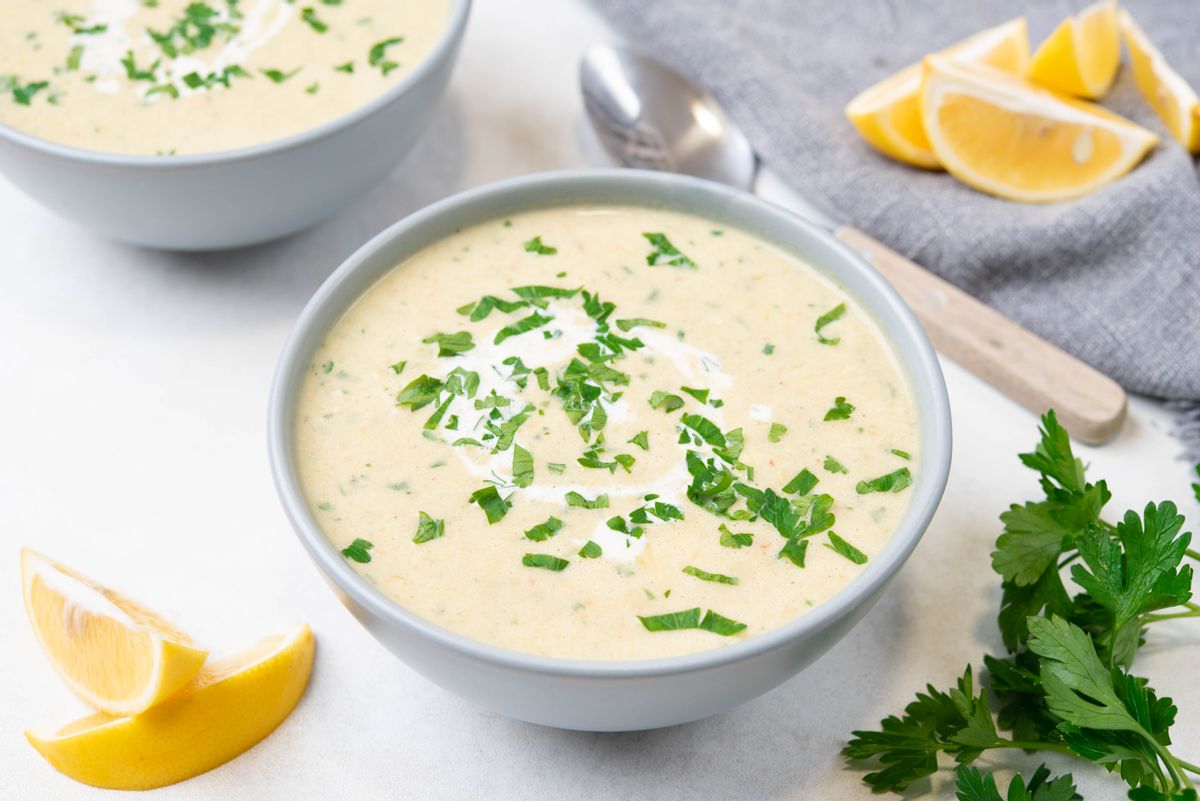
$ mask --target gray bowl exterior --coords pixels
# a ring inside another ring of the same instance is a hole
[[[458,0],[443,37],[423,62],[378,99],[328,123],[287,138],[233,151],[174,157],[126,156],[87,151],[47,142],[0,125],[0,172],[22,191],[56,213],[107,238],[144,246],[177,250],[214,250],[266,242],[302,230],[332,215],[384,179],[422,134],[453,70],[471,0]]]
[[[731,708],[778,686],[826,652],[866,614],[921,538],[941,498],[949,470],[951,437],[949,407],[940,367],[926,337],[895,291],[866,263],[827,232],[778,207],[728,187],[683,176],[628,170],[593,170],[542,174],[501,182],[441,201],[393,225],[354,254],[324,283],[302,313],[282,354],[271,392],[268,429],[270,459],[275,483],[287,516],[305,548],[350,611],[383,645],[431,681],[480,705],[513,718],[561,728],[606,731],[655,728],[699,719]],[[831,277],[873,315],[892,340],[915,395],[921,423],[922,461],[908,511],[890,541],[864,572],[829,600],[781,628],[710,651],[664,659],[604,662],[550,658],[515,652],[465,638],[406,611],[361,579],[322,535],[300,491],[294,460],[295,399],[316,348],[346,309],[370,286],[408,256],[466,226],[536,208],[570,203],[629,204],[672,208],[704,215],[755,233],[792,251]]]

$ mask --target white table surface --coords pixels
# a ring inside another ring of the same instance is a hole
[[[268,381],[281,345],[303,303],[344,256],[391,221],[433,200],[494,179],[538,170],[604,164],[585,124],[576,86],[576,61],[586,44],[611,37],[601,21],[575,0],[478,0],[452,86],[423,142],[384,184],[333,220],[280,244],[223,254],[174,255],[111,244],[65,223],[0,181],[0,370],[4,376],[0,398],[0,636],[0,798],[25,801],[111,798],[53,772],[22,739],[25,727],[63,724],[85,711],[51,671],[24,621],[16,551],[28,544],[143,600],[219,654],[302,621],[312,625],[319,647],[312,683],[295,713],[268,739],[221,769],[154,793],[164,799],[388,798],[453,799],[867,799],[871,796],[837,754],[849,732],[901,709],[927,680],[947,687],[968,661],[1000,648],[994,620],[1000,590],[987,560],[1003,508],[1036,493],[1035,481],[1014,455],[1035,442],[1036,418],[951,363],[944,363],[954,415],[954,468],[941,509],[910,563],[862,624],[814,666],[781,688],[732,712],[693,724],[631,735],[561,732],[500,718],[446,693],[407,669],[360,628],[325,586],[290,532],[271,487],[264,445]],[[1191,517],[1198,513],[1162,408],[1136,399],[1122,436],[1104,449],[1081,449],[1095,476],[1109,478],[1115,511],[1170,497]],[[1159,624],[1136,668],[1182,708],[1175,739],[1187,759],[1200,757],[1200,688],[1193,679],[1198,630],[1186,623]],[[1123,797],[1120,781],[1071,761],[1085,795],[1092,800]]]

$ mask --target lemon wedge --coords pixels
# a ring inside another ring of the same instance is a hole
[[[1188,83],[1168,65],[1165,59],[1127,12],[1121,10],[1119,22],[1129,54],[1135,80],[1142,93],[1161,118],[1173,137],[1183,144],[1192,153],[1200,153],[1200,99]]]
[[[1159,137],[1137,125],[1092,103],[1064,97],[1001,72],[957,63],[939,57],[928,57],[920,97],[923,123],[937,158],[951,174],[976,189],[1009,199],[1033,203],[1053,202],[1078,197],[1130,171],[1157,143]]]
[[[940,166],[931,149],[922,125],[917,98],[922,76],[922,64],[913,64],[860,93],[845,107],[845,114],[865,140],[885,155],[910,165],[935,170]],[[1026,19],[1019,18],[976,34],[941,52],[942,56],[963,61],[983,64],[1017,75],[1025,74],[1029,59],[1029,50]]]
[[[290,633],[266,638],[250,648],[205,666],[189,685],[174,696],[140,715],[122,718],[96,712],[52,732],[25,732],[30,743],[53,767],[76,781],[107,789],[144,790],[169,785],[200,774],[229,761],[263,739],[289,715],[304,692],[311,670],[315,642],[307,625]]]
[[[1103,0],[1084,9],[1076,16],[1066,18],[1035,51],[1028,76],[1035,82],[1064,93],[1085,98],[1098,99],[1104,96],[1113,83],[1120,62],[1120,46],[1117,21],[1117,7],[1114,0]]]
[[[94,708],[113,714],[135,714],[146,710],[179,690],[198,673],[208,653],[194,646],[188,636],[172,628],[152,612],[125,597],[37,553],[24,548],[21,554],[22,582],[27,614],[38,640],[55,668],[73,691]]]

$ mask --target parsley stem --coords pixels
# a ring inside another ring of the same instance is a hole
[[[1192,559],[1200,561],[1200,551],[1192,549],[1186,549],[1185,554]]]
[[[1071,555],[1061,561],[1058,565],[1058,569],[1060,570],[1074,561],[1080,557],[1078,550]]]
[[[1174,619],[1194,617],[1200,617],[1200,611],[1194,609],[1184,612],[1157,614],[1151,614],[1147,615],[1142,619],[1145,623]]]
[[[1200,766],[1181,759],[1176,759],[1176,761],[1181,768],[1195,774],[1200,775]]]

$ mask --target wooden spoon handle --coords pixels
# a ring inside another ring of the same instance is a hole
[[[873,265],[894,287],[916,315],[936,348],[1038,415],[1053,407],[1062,425],[1077,439],[1087,444],[1102,444],[1119,432],[1128,404],[1123,389],[1113,380],[1003,316],[976,299],[861,232],[849,227],[840,227],[834,234]]]

